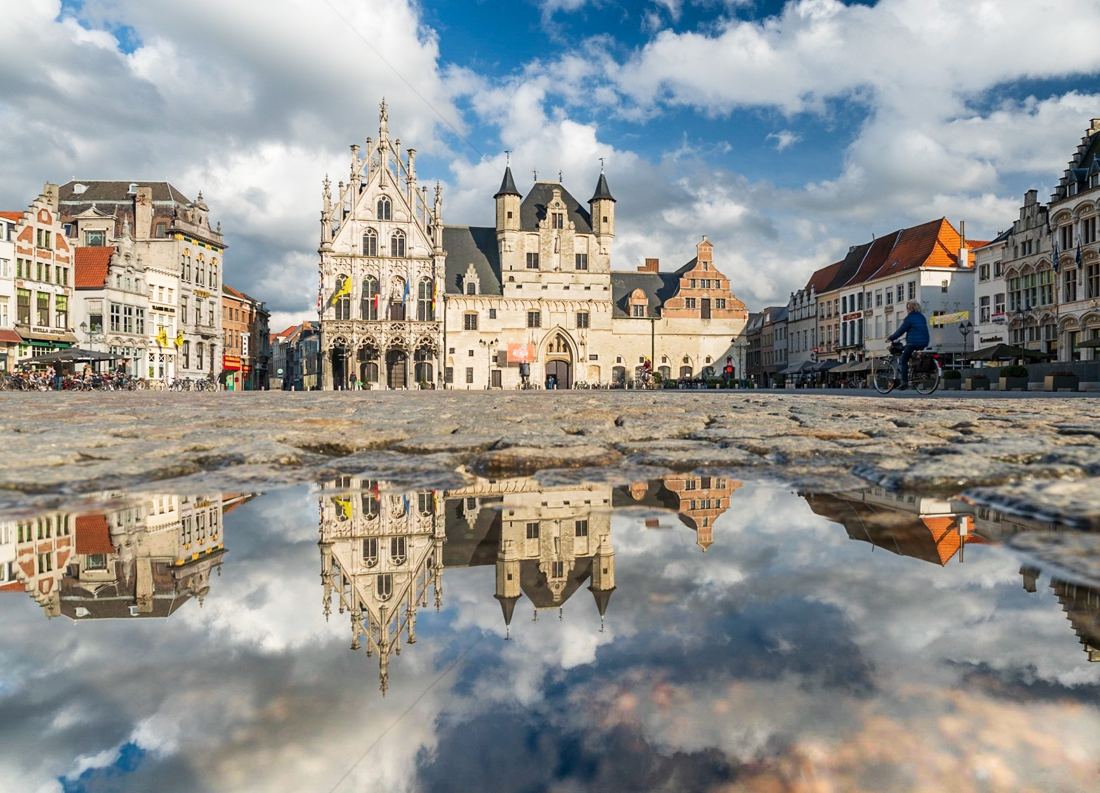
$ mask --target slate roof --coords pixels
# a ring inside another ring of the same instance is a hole
[[[99,247],[77,247],[75,251],[74,286],[78,289],[93,289],[105,287],[110,260],[115,251],[114,247],[101,246]]]
[[[522,195],[518,190],[515,184],[510,167],[506,167],[506,169],[501,186],[497,193],[494,195],[494,199],[507,195],[521,196]]]
[[[601,199],[608,200],[616,202],[609,189],[604,172],[603,174],[602,170],[594,194],[588,203]]]
[[[520,209],[520,229],[526,231],[534,231],[538,229],[538,223],[546,217],[548,203],[552,200],[554,188],[561,190],[561,198],[566,207],[568,220],[574,223],[577,232],[592,233],[590,213],[558,182],[536,182],[522,203]]]
[[[128,194],[130,185],[135,184],[140,187],[151,187],[153,202],[173,202],[185,205],[192,203],[183,193],[166,181],[151,182],[145,181],[99,181],[73,180],[59,187],[59,202],[89,204],[96,202],[109,203],[117,202],[128,203],[132,201],[132,196]],[[78,194],[74,192],[74,187],[77,183],[86,186],[85,192]]]
[[[443,246],[446,253],[446,271],[445,292],[451,294],[462,294],[462,277],[472,262],[479,280],[480,294],[501,295],[501,272],[498,243],[495,228],[443,226]]]
[[[678,291],[681,271],[675,273],[663,272],[619,272],[611,271],[612,300],[614,304],[612,317],[629,317],[629,298],[635,289],[643,289],[648,300],[647,316],[657,316],[657,308],[663,304]]]
[[[589,557],[576,558],[573,568],[566,577],[566,584],[561,593],[559,599],[555,600],[553,593],[548,584],[547,576],[540,569],[539,559],[522,560],[520,564],[520,587],[536,609],[559,608],[591,577],[593,558]]]

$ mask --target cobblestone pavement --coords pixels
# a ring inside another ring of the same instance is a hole
[[[778,479],[810,491],[846,490],[873,483],[896,489],[969,494],[976,499],[1076,525],[1100,526],[1100,399],[940,397],[932,400],[769,392],[495,392],[397,393],[246,393],[0,394],[0,509],[39,505],[57,496],[128,489],[186,492],[254,490],[345,475],[371,476],[399,486],[444,488],[460,485],[471,473],[499,477],[535,473],[548,482],[574,478],[638,481],[675,470],[716,469],[738,477]]]

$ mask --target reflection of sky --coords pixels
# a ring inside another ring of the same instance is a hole
[[[351,769],[340,790],[708,790],[739,783],[746,790],[780,789],[796,780],[840,789],[1085,790],[1094,781],[1098,679],[1045,580],[1031,596],[1020,587],[1019,560],[1003,547],[975,547],[943,568],[876,550],[812,513],[803,500],[772,486],[746,485],[735,493],[705,556],[686,528],[646,529],[630,515],[612,519],[617,578],[603,633],[592,595],[582,588],[558,612],[541,611],[535,623],[529,602],[520,600],[506,643],[491,567],[447,570],[443,611],[421,614],[418,642],[392,661],[388,696],[377,693],[377,661],[351,651],[347,616],[322,617],[315,495],[304,489],[275,492],[240,507],[225,518],[226,563],[201,607],[193,601],[167,621],[47,622],[29,597],[7,594],[0,605],[0,777],[11,790],[329,790]]]

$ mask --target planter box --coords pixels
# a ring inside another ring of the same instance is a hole
[[[1044,386],[1044,390],[1050,392],[1055,392],[1065,390],[1077,392],[1079,387],[1079,377],[1075,375],[1071,376],[1059,376],[1049,375],[1045,377]]]
[[[965,390],[972,391],[981,390],[990,391],[990,381],[988,377],[980,377],[972,376],[965,379]]]
[[[1028,377],[1000,377],[1000,391],[1012,391],[1017,390],[1024,391],[1028,390]]]
[[[942,383],[944,390],[961,390],[962,386],[962,379],[943,379]]]

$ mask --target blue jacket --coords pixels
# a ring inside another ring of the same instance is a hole
[[[893,341],[906,334],[906,344],[917,347],[927,347],[930,340],[927,320],[921,312],[910,312],[899,327],[888,339]]]

